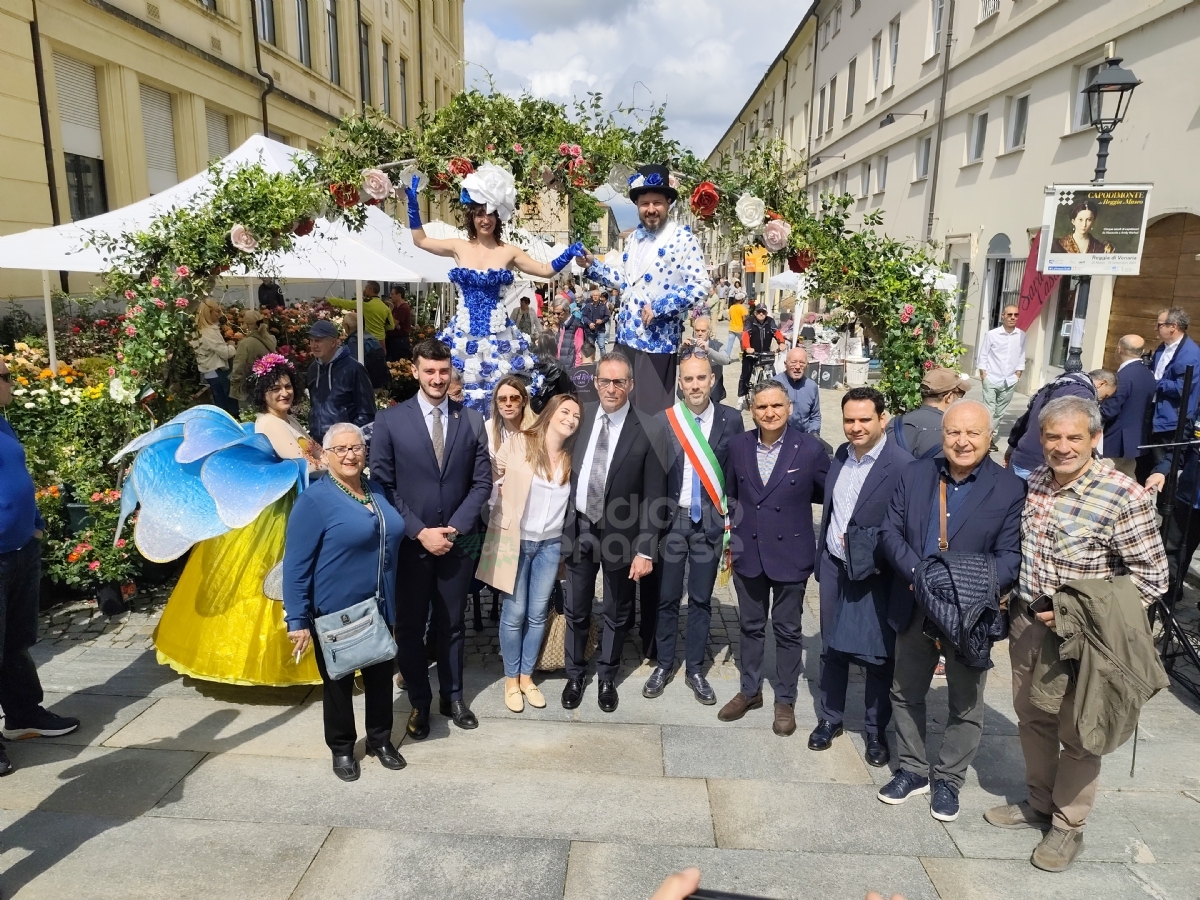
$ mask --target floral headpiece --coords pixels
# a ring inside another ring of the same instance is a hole
[[[291,371],[292,365],[285,356],[277,353],[268,353],[255,361],[252,365],[252,373],[257,378],[262,378],[276,368],[282,366]]]
[[[636,202],[637,197],[642,193],[649,191],[660,193],[667,197],[668,201],[673,203],[677,198],[678,181],[666,165],[645,165],[627,179],[629,200]]]
[[[464,204],[473,202],[485,206],[488,213],[496,213],[502,222],[508,222],[515,210],[517,198],[514,176],[508,171],[488,161],[463,178],[460,199]]]

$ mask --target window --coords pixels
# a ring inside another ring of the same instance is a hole
[[[205,8],[212,12],[217,12],[217,7],[216,0],[201,0],[201,5]]]
[[[900,26],[900,21],[898,17],[889,24],[889,70],[887,87],[893,87],[895,83],[898,57]]]
[[[1090,115],[1087,95],[1082,92],[1096,76],[1103,64],[1103,60],[1079,67],[1078,83],[1073,121],[1074,129],[1090,128]]]
[[[833,14],[833,34],[835,35],[840,32],[842,13],[842,5],[840,2],[836,7]]]
[[[103,161],[99,159],[87,157],[71,153],[63,153],[66,172],[66,181],[72,221],[79,221],[108,211]]]
[[[880,80],[882,64],[882,52],[883,42],[882,33],[875,35],[872,41],[871,56],[871,76],[869,96],[868,99],[874,99],[878,94],[880,86]]]
[[[369,25],[364,22],[359,22],[359,38],[360,97],[364,105],[370,105],[372,100],[371,93],[371,82],[369,58],[370,54],[370,44]]]
[[[930,42],[927,51],[927,58],[939,52],[941,42],[941,36],[944,22],[945,0],[930,0]]]
[[[436,77],[434,79],[434,89],[433,93],[434,107],[435,110],[440,108],[441,102],[442,84],[440,78]]]
[[[829,82],[829,101],[826,131],[830,133],[833,129],[835,116],[836,102],[836,87],[837,79],[835,75]]]
[[[1000,9],[1000,0],[980,0],[980,7],[979,22],[982,22],[998,14]]]
[[[222,159],[230,154],[229,120],[228,116],[216,110],[206,107],[206,122],[207,140],[209,160]]]
[[[297,20],[298,56],[300,62],[307,67],[311,67],[312,63],[311,55],[310,26],[308,0],[295,0],[295,9]]]
[[[827,87],[822,87],[819,92],[818,105],[818,112],[815,133],[819,136],[824,130],[824,124],[826,117],[826,109]]]
[[[1027,126],[1029,95],[1025,94],[1012,99],[1009,108],[1009,126],[1007,140],[1007,149],[1011,150],[1023,147],[1025,143]]]
[[[852,4],[851,15],[853,15],[859,11],[861,7],[862,0],[852,0]]]
[[[402,56],[397,61],[397,84],[400,102],[399,105],[399,123],[404,126],[408,125],[407,102],[406,61]]]
[[[915,163],[915,178],[918,180],[927,178],[929,174],[932,145],[932,135],[927,135],[918,139]]]
[[[845,195],[848,191],[848,171],[844,169],[837,174],[837,187],[839,195]]]
[[[171,94],[143,83],[140,87],[140,96],[147,165],[148,183],[150,194],[156,194],[178,183]]]
[[[329,77],[331,82],[336,85],[341,85],[341,76],[338,25],[337,0],[325,0],[329,63]]]
[[[855,58],[850,60],[847,77],[845,110],[844,114],[847,119],[853,114],[854,99],[856,79],[856,67],[857,59]]]
[[[968,161],[973,162],[982,159],[985,150],[988,121],[988,112],[981,112],[972,117],[969,131],[970,137],[968,152]]]
[[[381,108],[384,113],[391,116],[391,85],[390,81],[391,77],[389,55],[390,57],[390,48],[388,42],[384,41],[382,45],[381,68],[381,82],[382,86],[381,101]]]
[[[272,44],[276,43],[274,12],[274,0],[254,0],[256,7],[258,23],[258,39]]]
[[[866,161],[860,165],[860,171],[859,198],[864,199],[868,197],[870,193],[870,189],[872,173],[872,165],[870,161]]]
[[[73,222],[108,211],[107,203],[96,71],[94,67],[54,52],[53,57],[70,213]]]
[[[887,180],[887,174],[889,158],[887,154],[883,154],[879,159],[876,171],[876,192],[881,193],[886,190]]]
[[[825,19],[821,26],[821,46],[824,47],[828,44],[831,32],[831,17]]]

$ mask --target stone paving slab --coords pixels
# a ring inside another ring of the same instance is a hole
[[[253,898],[257,900],[287,900],[328,833],[326,828],[279,824],[267,829],[242,823],[138,818],[128,819],[38,811],[26,813],[0,812],[0,868],[5,897],[15,896],[22,900],[213,900],[217,898]]]
[[[233,754],[211,756],[163,799],[150,815],[191,818],[225,818],[238,821],[280,822],[347,827],[395,828],[410,831],[579,840],[619,837],[632,843],[713,846],[713,821],[703,780],[563,773],[534,770],[455,772],[412,765],[400,772],[390,772],[368,759],[360,781],[347,785],[333,777],[327,760],[269,759]],[[487,754],[489,745],[481,739],[478,753]]]
[[[701,869],[701,887],[784,900],[855,900],[874,888],[887,897],[897,891],[910,900],[933,900],[937,895],[919,860],[897,856],[876,856],[789,851],[785,852],[692,848],[650,847],[634,849],[622,844],[574,842],[571,849],[564,900],[644,900],[651,895],[666,873],[694,865]]]
[[[147,812],[201,761],[203,753],[175,751],[74,747],[41,739],[6,744],[6,749],[17,770],[5,778],[0,793],[0,807],[12,810],[38,810],[80,814],[131,817]]]
[[[809,852],[911,856],[958,856],[958,851],[940,823],[930,817],[928,805],[923,798],[894,808],[878,802],[873,792],[856,785],[785,783],[770,781],[709,780],[709,793],[718,847],[726,848],[789,851],[800,847]]]
[[[332,831],[293,894],[290,900],[492,900],[496,898],[520,898],[524,900],[555,900],[562,897],[566,877],[569,842],[564,840],[541,840],[446,834],[400,833],[338,827]]]
[[[664,726],[661,731],[665,772],[668,776],[760,780],[780,782],[801,782],[857,784],[872,784],[865,764],[850,742],[838,740],[830,750],[818,753],[808,750],[799,731],[790,738],[781,738],[768,729],[732,729],[719,726],[710,727]]]
[[[116,695],[111,696],[48,692],[44,696],[44,706],[59,715],[77,717],[80,721],[80,727],[72,733],[54,739],[54,744],[75,745],[100,745],[152,706],[155,701],[149,698],[135,698]]]
[[[1161,890],[1154,880],[1161,868],[1156,866],[1129,866],[1117,863],[1077,862],[1064,873],[1048,873],[1040,871],[1025,861],[961,859],[923,859],[927,872],[940,896],[957,900],[1073,900],[1084,898],[1110,898],[1114,900],[1195,900],[1195,882],[1181,892]]]

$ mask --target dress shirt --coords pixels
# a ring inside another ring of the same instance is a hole
[[[1182,334],[1179,339],[1170,344],[1165,344],[1154,371],[1155,379],[1160,381],[1164,376],[1167,368],[1170,364],[1180,345],[1184,337]]]
[[[561,536],[570,493],[570,480],[563,484],[548,481],[540,475],[535,473],[532,479],[520,527],[522,540],[539,541],[550,540]]]
[[[938,464],[942,479],[947,485],[947,534],[952,529],[959,513],[977,477],[977,468],[961,481],[955,481],[950,474],[948,464],[944,459],[939,459]],[[936,493],[932,505],[922,558],[927,558],[937,555],[940,551],[939,545],[940,535],[940,499]],[[940,483],[938,489],[940,494]]]
[[[605,414],[601,406],[597,412],[584,455],[580,463],[576,498],[576,507],[581,513],[587,509],[587,489],[597,442],[602,425],[601,416]],[[622,430],[631,409],[628,400],[619,410],[609,414],[609,430],[608,449],[605,470],[605,481],[607,484],[607,475],[612,463],[612,458]]]
[[[761,439],[761,433],[759,430],[756,448],[757,466],[761,481],[765,486],[769,480],[776,464],[786,432],[786,427],[784,433],[774,442],[770,445],[764,444]]]
[[[826,538],[826,547],[832,556],[845,562],[844,535],[865,482],[887,441],[885,432],[879,442],[859,459],[852,445],[848,449],[848,454],[838,476],[832,495],[831,516]]]
[[[681,490],[678,505],[681,510],[689,510],[692,502],[693,465],[685,452],[683,458],[683,469]],[[706,442],[710,436],[715,414],[714,404],[710,401],[703,412],[699,414],[699,428]],[[683,414],[695,420],[696,414],[684,404],[682,408]],[[684,423],[686,428],[688,423]]]
[[[428,433],[432,442],[433,436],[433,420],[432,411],[435,407],[428,402],[423,392],[418,391],[417,398]],[[443,398],[436,408],[441,410],[441,418],[444,441],[447,435],[449,411],[448,407],[449,401],[448,396]]]
[[[1143,361],[1139,358],[1135,358],[1133,359],[1129,359],[1121,363],[1117,370],[1119,372],[1131,364],[1136,363],[1140,363]]]
[[[1010,334],[1002,325],[987,332],[984,337],[979,351],[977,367],[985,372],[987,382],[995,385],[1014,386],[1017,381],[1016,372],[1025,370],[1026,333],[1017,327]]]

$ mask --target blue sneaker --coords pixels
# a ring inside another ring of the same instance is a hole
[[[934,819],[944,822],[951,822],[957,819],[959,811],[958,789],[945,780],[937,780],[934,784],[931,802],[931,813]]]
[[[906,770],[902,768],[897,770],[892,780],[879,791],[877,795],[878,799],[890,805],[899,805],[913,795],[918,794],[924,794],[929,792],[929,780]]]

